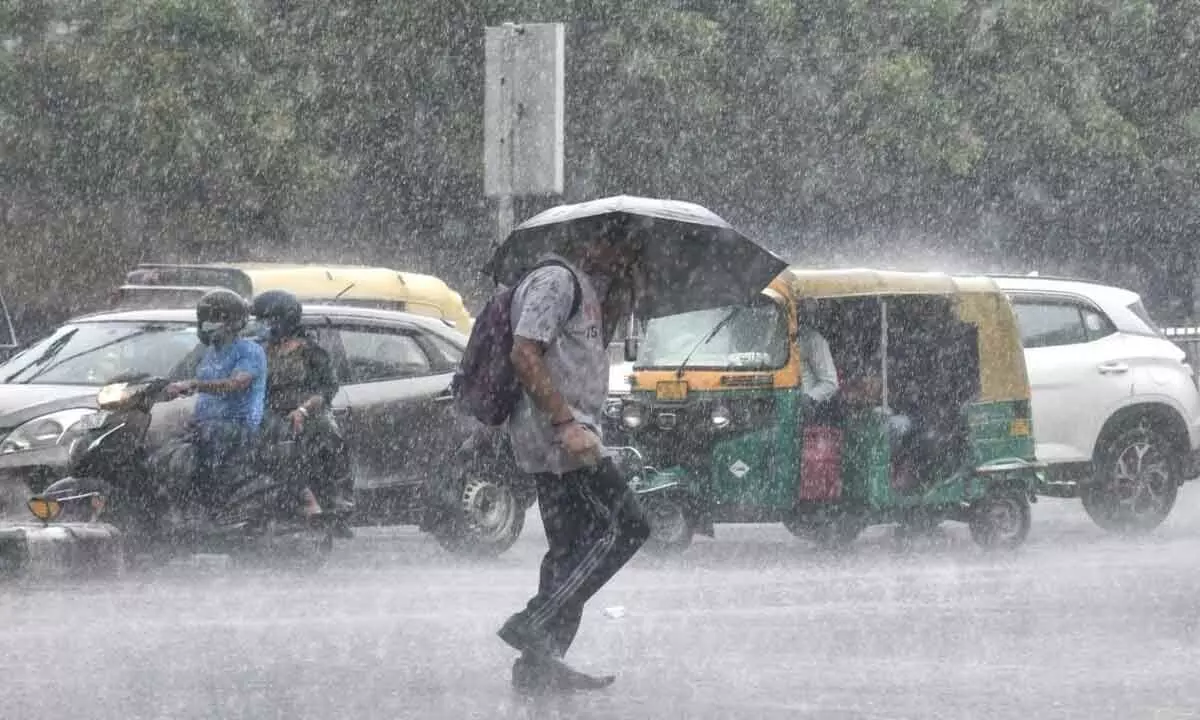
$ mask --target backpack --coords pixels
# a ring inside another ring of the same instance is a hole
[[[568,320],[577,313],[581,303],[581,290],[579,280],[574,271],[558,260],[546,260],[527,271],[511,286],[494,294],[477,317],[461,360],[451,385],[455,408],[459,412],[473,417],[488,426],[502,425],[511,414],[521,396],[522,389],[510,357],[514,341],[512,326],[512,300],[517,288],[534,270],[553,265],[565,267],[570,271],[574,284],[574,297]]]

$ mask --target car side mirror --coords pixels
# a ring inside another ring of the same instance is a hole
[[[639,333],[640,327],[639,319],[635,313],[631,311],[625,323],[624,358],[626,362],[633,362],[637,359],[640,343]]]

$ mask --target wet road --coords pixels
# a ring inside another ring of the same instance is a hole
[[[224,718],[828,718],[970,718],[1119,718],[1123,720],[1200,718],[1200,599],[1200,487],[1185,487],[1175,516],[1155,536],[1137,543],[1110,538],[1092,526],[1075,502],[1043,500],[1036,508],[1029,546],[1016,556],[991,558],[974,549],[961,525],[947,524],[948,536],[911,555],[895,553],[885,529],[870,530],[847,557],[822,557],[776,526],[718,526],[718,541],[699,540],[684,559],[663,563],[640,557],[593,601],[570,659],[582,668],[619,671],[617,684],[604,693],[530,702],[516,699],[507,687],[511,654],[492,633],[531,591],[543,542],[535,520],[514,550],[494,562],[456,560],[412,530],[365,533],[339,552],[335,564],[313,576],[178,567],[80,586],[24,584],[0,589],[0,718],[87,718],[97,720]],[[603,608],[620,605],[626,615],[606,618]]]

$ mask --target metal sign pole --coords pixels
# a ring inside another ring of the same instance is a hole
[[[880,301],[881,323],[881,338],[880,342],[881,348],[881,406],[886,415],[890,412],[888,385],[888,355],[889,351],[888,340],[889,329],[888,314],[888,303],[885,299]]]
[[[515,25],[511,23],[504,23],[502,38],[502,75],[499,82],[500,104],[500,113],[497,119],[501,148],[498,158],[500,162],[498,172],[503,190],[496,198],[497,247],[503,242],[511,231],[514,223],[513,194],[514,159],[516,155],[513,145],[515,138],[513,117],[515,89],[518,85],[515,76]]]
[[[484,194],[495,200],[496,242],[502,244],[514,226],[514,201],[517,196],[562,192],[563,178],[564,68],[565,43],[563,25],[559,23],[506,24],[485,28],[484,167]]]

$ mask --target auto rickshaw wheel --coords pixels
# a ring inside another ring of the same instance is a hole
[[[473,479],[466,482],[461,493],[459,512],[452,513],[434,525],[431,531],[438,543],[445,549],[454,553],[482,557],[496,557],[511,548],[522,532],[527,508],[518,498],[512,488],[507,485],[479,479]]]
[[[642,499],[641,503],[650,527],[650,535],[645,544],[646,550],[657,555],[677,554],[687,549],[691,544],[694,536],[695,528],[688,510],[680,498],[668,496],[658,497],[651,496]]]
[[[795,516],[785,519],[784,526],[796,537],[813,543],[821,550],[838,550],[846,548],[854,542],[866,527],[867,523],[862,518],[852,515],[840,515],[818,520],[803,519]]]
[[[990,550],[1011,550],[1020,547],[1027,539],[1031,526],[1031,508],[1029,498],[1023,493],[1014,490],[986,495],[971,506],[968,525],[972,539],[982,548]]]
[[[1080,495],[1085,511],[1098,526],[1107,531],[1129,535],[1143,534],[1157,528],[1168,516],[1176,503],[1178,491],[1179,464],[1173,455],[1168,438],[1145,421],[1120,432],[1103,445],[1096,459],[1096,477],[1080,489]]]

